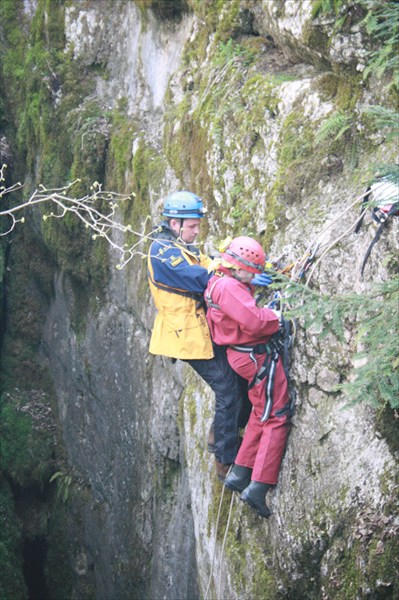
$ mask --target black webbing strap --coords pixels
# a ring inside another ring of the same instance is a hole
[[[383,230],[390,216],[397,214],[398,210],[398,203],[394,203],[384,219],[385,220],[380,220],[380,224],[376,232],[374,237],[367,250],[362,263],[361,270],[361,276],[363,277],[365,267],[368,259],[374,246],[380,238]]]
[[[160,283],[155,281],[151,276],[150,272],[148,272],[148,276],[151,283],[157,288],[170,293],[185,297],[190,298],[196,301],[201,301],[203,297],[201,293],[190,292],[171,287]]]
[[[233,345],[229,347],[240,352],[248,353],[256,366],[256,371],[254,376],[248,387],[248,391],[256,385],[260,383],[263,379],[267,378],[267,383],[265,389],[265,404],[261,419],[259,420],[263,423],[269,418],[273,404],[273,397],[274,383],[277,364],[279,357],[276,347],[272,344],[260,344],[253,346],[239,346]],[[265,358],[263,363],[259,369],[258,368],[255,354],[265,354]]]
[[[252,346],[230,345],[229,347],[236,350],[240,352],[246,353],[261,354],[266,354],[271,352],[271,348],[269,344],[258,344],[254,346]]]

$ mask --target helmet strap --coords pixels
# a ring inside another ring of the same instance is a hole
[[[169,219],[168,217],[169,226],[175,234],[178,239],[181,239],[181,231],[182,233],[184,219],[182,218],[174,217],[170,217]],[[176,221],[179,225],[177,232],[171,225],[171,222],[172,220]]]
[[[249,267],[254,268],[259,272],[263,272],[263,268],[256,264],[251,261],[245,259],[238,255],[228,248],[225,252],[227,254],[231,256],[236,260],[244,266],[241,267],[245,269],[245,266]]]
[[[180,218],[180,224],[178,237],[183,241],[181,235],[183,227],[184,219],[182,218]]]

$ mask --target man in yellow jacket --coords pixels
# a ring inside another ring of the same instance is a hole
[[[149,350],[152,354],[161,355],[188,362],[203,379],[207,382],[215,393],[214,448],[216,472],[220,480],[224,479],[237,454],[239,438],[239,427],[246,424],[240,422],[240,413],[245,395],[241,382],[229,365],[226,356],[225,348],[212,343],[205,315],[203,295],[210,276],[208,269],[211,259],[200,252],[194,243],[199,232],[201,220],[204,216],[205,212],[201,198],[188,191],[180,191],[170,194],[164,201],[163,216],[166,218],[155,231],[149,253],[148,262],[149,284],[157,311],[151,338]]]

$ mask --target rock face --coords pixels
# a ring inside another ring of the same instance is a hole
[[[145,265],[139,255],[119,272],[113,268],[120,258],[109,248],[110,273],[100,294],[90,279],[85,284],[90,303],[81,310],[81,290],[72,271],[52,254],[45,314],[29,314],[41,340],[36,351],[51,375],[59,433],[57,457],[73,476],[71,494],[64,504],[52,502],[47,524],[49,544],[65,543],[65,588],[76,598],[173,600],[206,597],[236,600],[260,598],[393,598],[397,592],[395,576],[399,518],[394,490],[398,459],[392,438],[381,433],[374,408],[361,404],[347,408],[347,399],[335,387],[348,376],[354,348],[354,332],[347,331],[347,344],[314,329],[299,328],[292,357],[291,374],[298,399],[278,487],[267,497],[273,515],[264,522],[221,487],[213,472],[213,457],[206,452],[206,436],[212,418],[213,400],[209,390],[187,366],[147,354],[154,309],[145,282]],[[272,257],[282,256],[284,265],[297,261],[315,240],[324,258],[308,271],[314,288],[330,295],[368,291],[372,280],[386,281],[390,269],[381,258],[398,252],[398,222],[391,221],[369,261],[364,280],[358,275],[363,256],[376,230],[369,213],[359,234],[348,228],[358,219],[359,204],[353,201],[364,193],[374,163],[396,158],[395,144],[369,126],[363,110],[369,105],[390,102],[382,86],[365,85],[361,80],[370,41],[361,25],[366,8],[351,1],[345,27],[337,31],[333,12],[312,17],[313,1],[267,0],[215,2],[175,2],[176,12],[169,13],[162,2],[100,1],[70,2],[64,13],[65,52],[92,77],[91,97],[81,95],[81,106],[95,100],[108,122],[104,182],[114,182],[115,164],[122,174],[123,187],[137,190],[136,203],[122,218],[143,222],[149,212],[156,225],[163,194],[175,188],[192,189],[203,196],[210,212],[202,240],[210,253],[224,235],[241,233],[260,237]],[[47,583],[53,598],[60,584],[50,559],[63,553],[59,548],[49,553]],[[8,276],[31,282],[38,277],[27,269]],[[127,149],[122,162],[116,150],[116,139],[123,139]],[[32,235],[49,243],[42,226],[36,223]],[[18,316],[16,308],[8,307],[8,328]],[[316,135],[329,119],[332,136]],[[115,117],[123,103],[125,130]],[[66,100],[62,87],[56,101],[61,108]],[[29,2],[29,18],[40,9]],[[142,148],[149,149],[139,166]]]

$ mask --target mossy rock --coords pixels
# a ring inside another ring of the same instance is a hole
[[[0,407],[1,415],[0,424],[2,443],[2,470],[6,472],[13,482],[23,488],[31,486],[36,486],[41,489],[47,485],[54,468],[54,435],[55,424],[51,415],[51,410],[42,393],[31,392],[30,398],[27,393],[20,394],[17,390],[12,394],[3,394]]]

